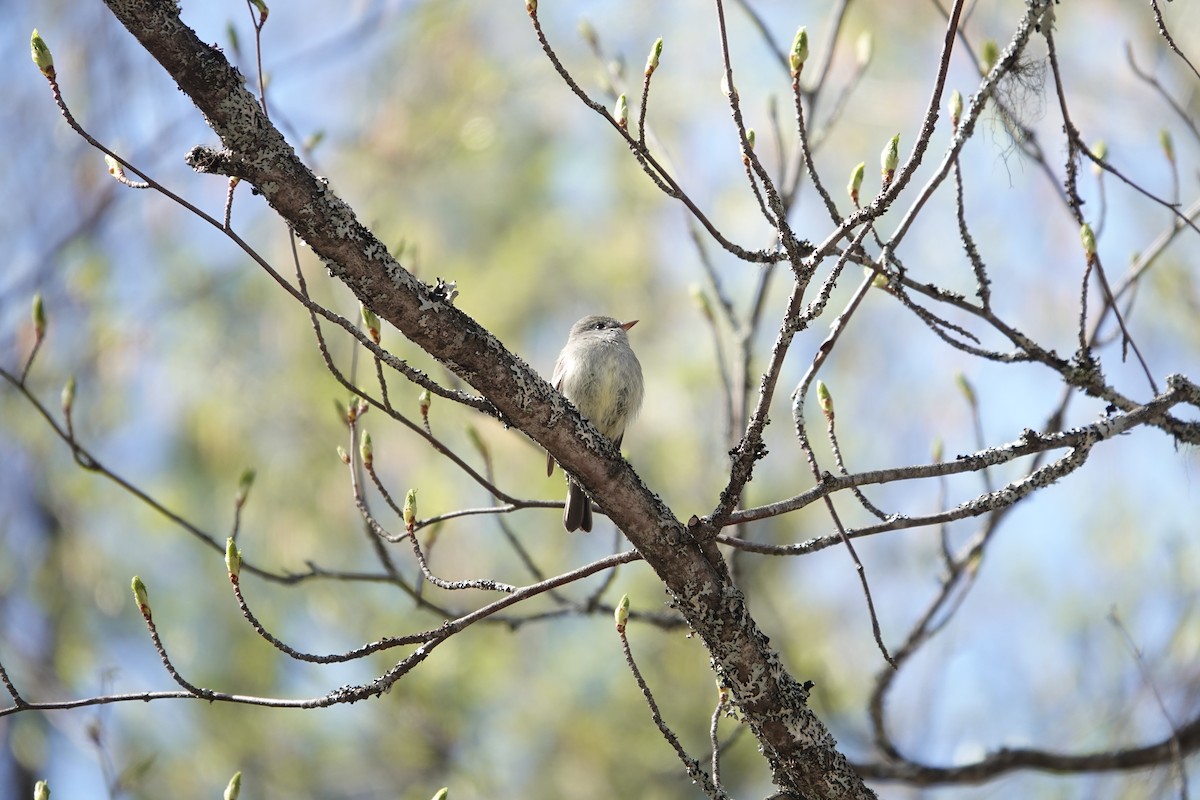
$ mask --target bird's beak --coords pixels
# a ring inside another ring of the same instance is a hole
[[[634,320],[620,324],[620,326],[622,329],[627,331],[637,324],[639,320]]]

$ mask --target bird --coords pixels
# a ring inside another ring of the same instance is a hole
[[[643,401],[644,384],[641,366],[630,345],[628,332],[638,321],[621,322],[610,316],[588,315],[572,325],[566,344],[556,360],[551,382],[598,430],[620,448],[627,425],[638,413]],[[567,475],[568,491],[562,523],[568,532],[592,530],[591,501],[580,486]],[[553,474],[555,459],[547,454],[547,477]]]

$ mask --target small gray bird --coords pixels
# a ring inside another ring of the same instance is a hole
[[[644,388],[641,366],[629,343],[627,332],[638,320],[622,323],[609,316],[589,315],[575,323],[554,367],[552,383],[599,431],[620,447],[626,426],[636,415],[642,403]],[[568,477],[568,491],[563,520],[567,532],[592,530],[591,502],[581,487]],[[555,461],[548,454],[547,475],[552,475]]]

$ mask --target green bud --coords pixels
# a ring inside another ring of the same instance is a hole
[[[864,276],[873,276],[872,283],[872,288],[886,289],[888,285],[888,276],[882,272],[878,272],[874,269],[870,267],[863,267]]]
[[[971,407],[974,408],[977,406],[977,398],[973,387],[963,373],[957,372],[955,376],[956,383],[960,391]]]
[[[365,466],[370,467],[373,463],[373,452],[372,441],[369,432],[363,431],[360,438],[360,455]]]
[[[415,522],[417,510],[417,503],[416,499],[417,489],[410,489],[406,494],[403,509],[403,516],[406,527],[411,529]]]
[[[143,616],[149,619],[151,615],[151,610],[149,605],[147,588],[141,579],[136,575],[132,578],[131,585],[136,604]]]
[[[242,779],[242,774],[239,770],[231,778],[223,794],[223,800],[238,800],[240,792]]]
[[[873,38],[870,30],[865,30],[856,38],[856,62],[859,69],[864,69],[871,61],[873,54]]]
[[[755,149],[756,139],[756,132],[752,127],[747,130],[746,136],[748,145],[751,150]]]
[[[985,75],[989,73],[995,66],[999,59],[1000,52],[998,43],[992,39],[988,39],[983,42],[980,53],[981,63],[981,73]]]
[[[627,128],[628,106],[626,95],[623,93],[618,96],[614,110],[614,117],[617,125],[623,129]]]
[[[486,443],[475,426],[471,424],[466,424],[465,430],[468,440],[472,446],[483,458],[488,459],[490,455],[489,449]]]
[[[1103,140],[1098,140],[1091,148],[1091,153],[1095,160],[1101,162],[1106,161],[1107,155],[1107,143]],[[1098,176],[1102,174],[1103,170],[1099,163],[1092,162],[1092,172]]]
[[[239,548],[233,538],[229,537],[227,540],[227,545],[225,557],[225,561],[228,573],[231,578],[237,578],[240,574],[242,558]]]
[[[809,55],[808,38],[806,26],[800,26],[794,38],[789,56],[789,60],[792,76],[795,77],[799,75]]]
[[[48,46],[35,27],[32,33],[31,38],[31,57],[35,64],[46,78],[53,78],[55,73],[53,58]]]
[[[350,458],[344,449],[344,448],[339,445],[336,449],[340,459],[343,463],[348,465],[350,462]]]
[[[256,477],[256,470],[252,468],[245,468],[239,478],[236,501],[239,506],[243,505],[254,482]]]
[[[34,787],[34,800],[50,800],[51,792],[46,780],[38,780]]]
[[[74,376],[69,376],[61,392],[61,406],[64,416],[69,416],[72,410],[76,392],[76,381]]]
[[[448,796],[448,787],[443,787],[433,796],[432,800],[447,800]]]
[[[865,162],[861,162],[853,168],[847,187],[847,191],[852,202],[857,208],[859,204],[860,190],[864,175],[865,169]]]
[[[124,169],[120,162],[110,155],[104,154],[104,160],[109,174],[118,180],[122,181],[126,179]]]
[[[626,627],[629,615],[630,601],[627,594],[622,596],[615,609],[614,614],[615,625],[618,632],[624,632]]]
[[[961,93],[957,90],[953,90],[948,104],[953,129],[957,131],[961,117],[963,108],[963,99]]]
[[[827,420],[832,422],[835,416],[832,397],[824,381],[818,380],[816,386],[818,403]]]
[[[1171,135],[1167,128],[1162,128],[1159,133],[1159,139],[1160,145],[1169,163],[1175,164],[1175,152]]]
[[[378,316],[364,304],[360,304],[360,311],[363,322],[367,329],[369,335],[374,343],[379,344],[381,340],[381,329]]]
[[[578,24],[578,30],[581,37],[592,49],[598,49],[599,45],[597,33],[589,21],[585,18],[581,18]],[[532,10],[529,5],[527,2],[527,10],[536,11],[536,0],[534,1]]]
[[[264,0],[250,0],[250,1],[258,11],[260,16],[260,24],[266,20],[269,14],[269,9]]]
[[[881,167],[885,185],[890,183],[898,166],[899,156],[899,134],[897,134],[890,139],[888,144],[881,153]]]
[[[649,77],[658,68],[663,46],[663,40],[660,36],[652,46],[645,65],[644,76]]]
[[[1081,226],[1081,242],[1085,252],[1086,256],[1090,259],[1094,257],[1096,253],[1096,243],[1094,234],[1089,224],[1085,223]]]
[[[419,409],[422,417],[427,417],[431,403],[431,393],[427,388],[423,388],[419,395],[418,400]]]
[[[32,316],[34,327],[35,338],[39,341],[44,337],[47,325],[47,320],[43,297],[40,292],[34,295],[32,302]]]
[[[710,300],[707,294],[699,284],[692,284],[689,288],[690,295],[703,316],[707,321],[712,322],[714,319]]]

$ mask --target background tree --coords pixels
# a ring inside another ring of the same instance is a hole
[[[839,754],[886,792],[983,783],[982,793],[1183,794],[1196,737],[1194,460],[1196,389],[1195,364],[1196,72],[1186,36],[1196,11],[1165,6],[904,8],[870,3],[779,9],[741,5],[521,9],[520,4],[367,6],[352,18],[203,11],[193,41],[152,5],[112,3],[112,9],[205,113],[225,148],[191,150],[192,167],[252,183],[312,252],[292,241],[247,187],[186,173],[179,153],[211,139],[184,98],[110,16],[11,20],[50,38],[66,102],[132,185],[150,178],[194,207],[99,183],[98,155],[55,120],[43,93],[13,103],[28,120],[8,182],[13,260],[2,287],[6,325],[4,630],[6,779],[19,797],[41,775],[66,794],[215,794],[236,769],[265,796],[428,796],[441,784],[482,797],[696,796],[634,689],[609,617],[622,593],[632,598],[631,651],[690,768],[711,796],[806,795],[860,795]],[[633,340],[649,375],[647,410],[626,441],[632,468],[587,448],[564,408],[508,351],[548,369],[571,321],[590,310],[642,318]],[[563,536],[532,438],[580,477],[628,538]],[[289,649],[268,647],[231,602],[220,555],[231,532],[246,556],[238,581],[256,621]],[[272,134],[277,124],[420,283],[406,276]],[[142,575],[174,685],[128,607],[127,581]],[[152,691],[234,702],[106,704],[123,693]],[[258,89],[258,111],[222,61],[229,56]],[[358,321],[360,300],[383,320],[380,343]],[[415,486],[418,500],[407,542],[401,497]],[[28,318],[32,291],[40,289],[46,324]]]

